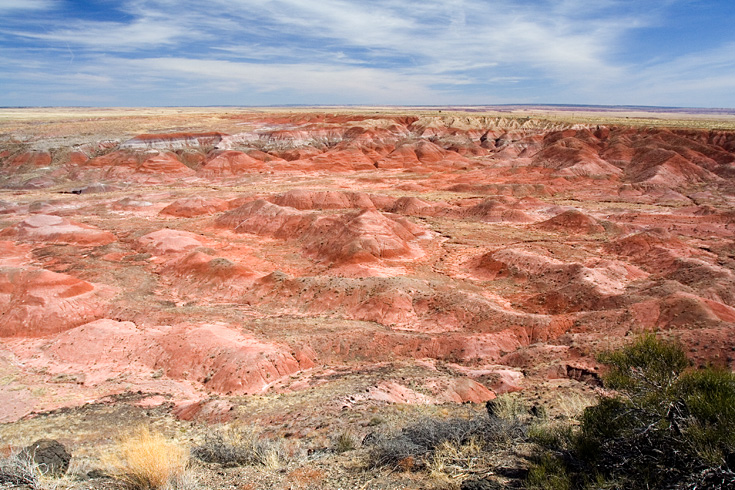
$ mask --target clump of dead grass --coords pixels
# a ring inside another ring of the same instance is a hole
[[[263,437],[261,432],[257,428],[249,427],[218,427],[205,434],[203,443],[192,449],[192,455],[200,461],[219,464],[223,466],[262,465],[269,469],[276,469],[280,467],[283,459],[285,459],[284,450],[280,443]]]
[[[339,434],[334,440],[332,444],[332,449],[337,453],[342,453],[353,450],[357,448],[357,443],[354,437],[348,430]]]
[[[34,460],[32,455],[24,450],[14,450],[6,457],[0,459],[0,484],[23,485],[35,490],[45,488],[43,484],[44,478],[44,473],[42,469]]]
[[[434,471],[446,461],[450,451],[457,451],[461,448],[497,448],[509,445],[516,441],[526,439],[526,425],[517,419],[508,420],[493,416],[487,417],[437,419],[429,418],[404,428],[398,433],[391,436],[377,436],[371,446],[368,456],[367,465],[372,468],[385,467],[414,470],[423,469],[430,469],[432,464],[435,466]],[[434,462],[435,455],[438,459]]]
[[[463,444],[459,444],[447,441],[443,442],[434,450],[426,464],[430,477],[437,481],[458,482],[470,476],[485,474],[490,471],[491,466],[487,444],[478,438],[472,438]]]
[[[112,452],[104,456],[102,460],[109,474],[133,490],[147,490],[191,488],[193,484],[191,477],[187,472],[189,458],[187,448],[167,439],[161,433],[151,432],[146,426],[142,426],[119,439]]]

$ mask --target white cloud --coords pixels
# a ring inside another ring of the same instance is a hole
[[[71,28],[59,29],[47,32],[11,31],[14,35],[48,41],[69,44],[76,47],[81,46],[92,51],[129,51],[163,45],[174,45],[177,39],[187,34],[184,30],[170,23],[164,23],[148,19],[141,19],[129,24],[110,22],[82,22],[73,24]]]
[[[183,58],[147,58],[135,60],[106,59],[107,66],[120,66],[133,75],[143,74],[150,77],[171,79],[232,92],[289,92],[296,94],[349,97],[355,102],[389,100],[393,103],[409,99],[416,101],[440,95],[429,88],[425,77],[388,72],[371,68],[306,63],[296,64],[266,64]],[[437,83],[450,83],[452,79],[439,77],[432,80]]]
[[[60,2],[53,0],[0,0],[0,13],[7,13],[15,11],[36,10],[48,10],[56,6]]]
[[[735,51],[735,41],[707,51],[681,56],[669,61],[653,63],[646,67],[630,70],[629,76],[633,89],[628,89],[627,94],[615,93],[619,97],[626,95],[639,104],[683,105],[713,107],[735,107],[735,59],[732,55]],[[685,101],[672,104],[672,100]]]

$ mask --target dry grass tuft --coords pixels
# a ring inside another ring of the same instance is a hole
[[[0,484],[24,485],[34,489],[41,488],[40,482],[42,475],[41,469],[34,461],[31,455],[26,452],[22,451],[11,451],[7,457],[0,459]]]
[[[32,490],[54,490],[59,486],[61,479],[52,477],[44,466],[35,462],[32,454],[25,450],[15,450],[9,447],[7,456],[0,458],[0,487],[4,488],[5,484],[30,488]]]
[[[141,426],[130,434],[121,438],[112,453],[103,458],[103,462],[108,468],[109,473],[130,488],[136,490],[152,490],[170,488],[190,487],[186,472],[188,464],[188,450],[168,440],[161,433],[152,433],[147,427]]]
[[[517,420],[526,416],[528,412],[528,409],[525,403],[518,394],[512,393],[507,393],[497,397],[493,402],[495,416],[503,420],[510,421]]]
[[[199,460],[210,463],[216,463],[226,466],[253,465],[261,465],[272,470],[280,468],[282,460],[286,459],[285,449],[279,441],[275,441],[264,438],[260,430],[253,427],[220,427],[207,433],[202,444],[193,449],[192,455]]]
[[[590,395],[585,396],[577,393],[565,393],[559,396],[558,397],[556,402],[562,416],[568,419],[580,419],[585,409],[595,404],[597,400],[594,396]]]
[[[489,453],[485,444],[476,438],[472,438],[467,443],[459,445],[448,440],[435,449],[427,465],[431,477],[437,480],[451,482],[457,482],[470,476],[488,472],[491,467],[489,459]]]
[[[334,451],[338,453],[342,453],[356,449],[357,443],[354,437],[348,432],[343,432],[338,436],[334,439],[332,446]]]

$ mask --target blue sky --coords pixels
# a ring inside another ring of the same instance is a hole
[[[526,103],[640,105],[735,108],[735,0],[373,0],[150,0],[146,1],[0,0],[0,106],[143,106],[325,104],[448,105]]]

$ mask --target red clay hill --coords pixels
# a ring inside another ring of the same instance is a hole
[[[313,385],[379,367],[384,377],[349,403],[439,403],[489,400],[503,391],[529,389],[551,378],[594,376],[596,353],[647,330],[682,339],[697,362],[735,367],[735,131],[569,122],[476,113],[274,112],[219,110],[207,117],[147,116],[52,119],[42,125],[20,119],[7,124],[0,142],[0,371],[2,375],[0,421],[127,391],[164,396],[184,409],[209,398],[307,390]],[[430,371],[421,386],[411,385],[388,368],[399,363]]]

